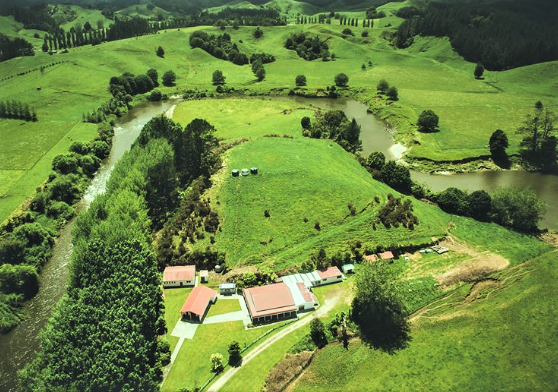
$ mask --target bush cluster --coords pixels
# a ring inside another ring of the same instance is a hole
[[[319,36],[312,38],[307,34],[303,32],[299,33],[292,33],[287,39],[285,43],[285,48],[296,51],[298,56],[306,60],[311,61],[319,58],[326,60],[330,58],[329,46],[326,42],[321,40]]]

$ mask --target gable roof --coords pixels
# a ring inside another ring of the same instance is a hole
[[[282,313],[297,310],[293,297],[289,288],[285,283],[278,283],[269,285],[256,287],[242,290],[249,310],[252,317],[259,317]]]
[[[391,251],[388,251],[381,253],[380,256],[382,259],[382,260],[386,260],[391,259],[394,257],[393,253]]]
[[[211,289],[206,286],[196,286],[192,291],[188,297],[181,310],[181,313],[189,312],[195,314],[200,317],[202,317],[209,303],[212,298],[217,297],[217,292]]]
[[[163,282],[174,281],[193,281],[195,277],[195,265],[189,265],[187,266],[170,266],[165,268],[163,276]]]
[[[336,277],[341,277],[342,274],[340,270],[336,267],[329,267],[327,270],[323,271],[318,270],[317,272],[321,279],[326,279]]]
[[[370,262],[374,262],[378,260],[377,259],[376,255],[373,254],[365,256],[365,260]]]

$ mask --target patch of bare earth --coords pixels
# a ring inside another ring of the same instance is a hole
[[[449,239],[443,242],[442,245],[453,251],[460,253],[464,253],[469,255],[468,259],[452,269],[441,274],[435,276],[441,286],[447,287],[459,282],[474,282],[485,277],[494,272],[502,270],[509,266],[509,260],[499,255],[488,252],[479,252],[473,249],[466,244]]]

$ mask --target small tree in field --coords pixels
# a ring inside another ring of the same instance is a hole
[[[298,75],[295,80],[296,86],[306,86],[307,82],[306,76],[304,75]]]
[[[377,90],[378,92],[383,94],[386,93],[389,88],[389,84],[385,79],[381,79],[377,86]]]
[[[311,321],[310,326],[310,334],[311,338],[314,343],[318,348],[322,348],[327,345],[327,338],[325,332],[325,327],[323,323],[319,318],[316,318]]]
[[[157,49],[156,53],[158,57],[164,58],[165,51],[164,50],[161,45]]]
[[[303,117],[301,121],[301,125],[303,128],[304,129],[309,129],[311,124],[311,121],[309,117],[305,116],[306,117]]]
[[[507,136],[505,132],[501,130],[496,130],[491,136],[489,142],[490,151],[493,156],[497,157],[501,157],[506,156],[506,149],[508,148],[509,144]]]
[[[336,75],[334,79],[335,85],[338,87],[346,87],[349,81],[349,79],[347,75],[343,73],[340,73]]]
[[[220,373],[223,369],[224,368],[223,363],[223,355],[219,353],[216,353],[211,355],[210,359],[212,372],[216,373]]]
[[[435,114],[432,110],[424,110],[419,116],[417,123],[420,131],[427,132],[431,132],[435,130],[438,126],[439,120],[439,116]]]
[[[392,87],[389,87],[386,93],[387,97],[391,100],[395,101],[398,100],[398,91],[396,87],[394,86],[390,86]]]
[[[255,74],[258,81],[262,81],[264,80],[266,76],[266,72],[263,66],[262,66],[256,70]]]
[[[478,63],[475,68],[474,73],[474,75],[476,79],[480,79],[482,76],[484,72],[484,68],[482,64]]]
[[[217,70],[213,72],[212,79],[214,85],[220,85],[225,84],[225,77],[222,72],[223,71]]]
[[[257,39],[261,38],[264,34],[262,30],[258,27],[257,27],[253,34],[256,39]]]
[[[236,367],[241,365],[242,361],[241,351],[240,344],[236,341],[234,341],[230,343],[228,350],[229,355],[229,359],[228,361],[229,365]]]
[[[176,78],[176,74],[171,70],[168,71],[163,74],[162,81],[164,86],[172,86],[175,84]]]

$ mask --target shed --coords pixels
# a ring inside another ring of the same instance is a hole
[[[331,267],[324,271],[317,270],[317,274],[320,276],[321,280],[319,284],[319,285],[323,285],[333,283],[340,282],[344,279],[344,275],[341,272],[337,267]]]
[[[219,286],[219,291],[221,295],[231,295],[236,293],[236,284],[234,283],[221,283]]]
[[[250,173],[254,175],[258,174],[258,168],[256,167],[251,167],[250,172],[252,172]]]
[[[354,265],[352,264],[346,264],[342,266],[342,270],[344,274],[354,273]]]
[[[435,245],[430,248],[436,252],[436,253],[441,254],[445,253],[449,251],[449,249],[443,246],[439,245]]]
[[[233,169],[231,173],[233,177],[238,177],[240,173],[239,170],[235,169]]]
[[[209,279],[208,270],[201,270],[199,275],[201,283],[207,283]]]
[[[217,292],[205,286],[196,286],[191,292],[181,310],[182,317],[185,318],[200,321],[202,320],[210,304],[215,303],[217,298]]]
[[[369,255],[365,256],[365,260],[368,262],[376,262],[377,260],[377,256],[373,254],[371,255]]]
[[[165,268],[163,275],[163,288],[172,287],[190,287],[195,285],[195,265],[191,265],[187,266],[170,266]]]
[[[380,254],[380,258],[383,260],[393,260],[394,256],[392,252],[391,251],[387,251]]]

